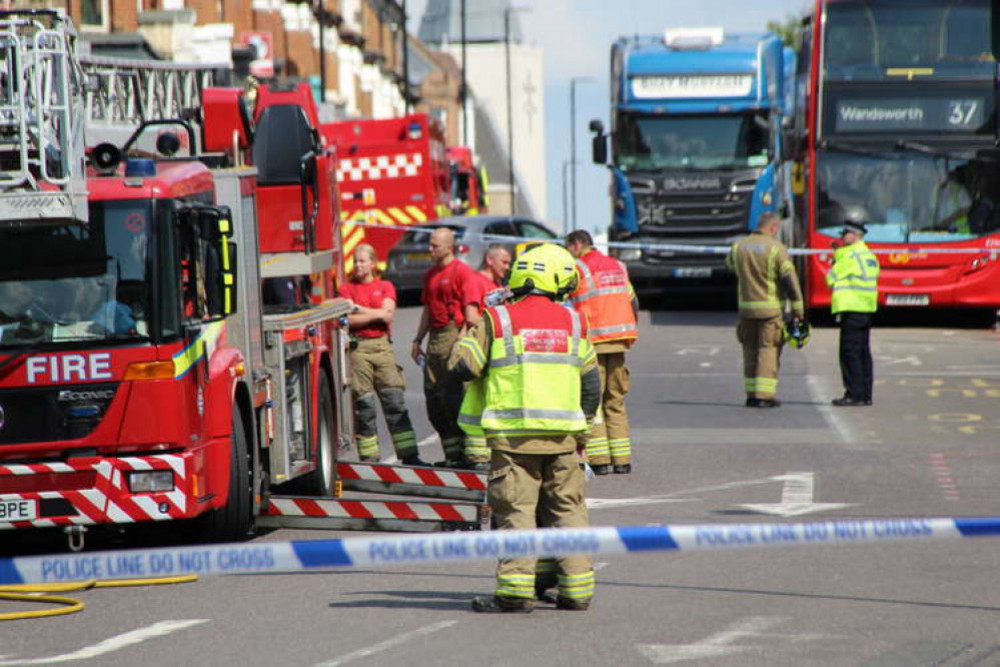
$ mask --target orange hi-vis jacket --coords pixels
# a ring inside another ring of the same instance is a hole
[[[590,339],[593,344],[621,341],[630,343],[638,338],[637,320],[632,306],[633,294],[626,269],[622,263],[592,249],[577,260],[578,286],[571,296],[570,301],[579,312],[587,317],[590,331]]]

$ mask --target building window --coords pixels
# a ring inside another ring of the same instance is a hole
[[[109,0],[81,0],[81,28],[87,30],[108,30],[110,27],[110,21]]]

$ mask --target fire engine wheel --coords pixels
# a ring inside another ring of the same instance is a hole
[[[329,380],[325,378],[320,381],[318,406],[319,422],[317,432],[318,443],[317,448],[317,469],[308,478],[306,493],[310,495],[327,496],[333,496],[336,474],[337,440],[335,430],[334,404]]]
[[[252,463],[243,422],[238,413],[234,413],[231,441],[232,457],[229,490],[226,506],[211,511],[202,517],[202,535],[205,539],[213,541],[236,541],[246,539],[253,531],[253,480],[250,472]]]

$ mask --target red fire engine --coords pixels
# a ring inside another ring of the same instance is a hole
[[[450,208],[454,215],[473,215],[484,214],[488,212],[488,200],[486,192],[487,182],[485,168],[477,166],[471,148],[464,146],[453,146],[447,148],[446,152],[450,168],[451,186]]]
[[[393,519],[422,519],[433,525],[476,523],[476,505],[447,507],[426,518],[412,507],[354,508],[353,514],[329,505],[339,492],[337,449],[352,431],[342,319],[351,306],[345,300],[324,298],[341,272],[334,155],[319,132],[315,105],[307,88],[260,89],[252,116],[238,89],[202,89],[200,136],[188,121],[172,118],[145,120],[121,148],[109,142],[93,147],[84,171],[82,73],[74,55],[72,25],[57,11],[0,13],[0,115],[8,121],[0,132],[0,157],[9,168],[0,179],[0,528],[64,527],[74,548],[82,547],[84,526],[187,519],[206,539],[238,539],[250,533],[255,522],[281,526],[282,516],[344,517],[351,525],[326,522],[323,527],[374,527],[387,511]],[[326,497],[298,499],[271,495],[275,489]],[[468,480],[460,495],[435,488],[426,496],[469,497]],[[151,126],[160,130],[153,152],[143,148]],[[448,487],[447,479],[424,484]]]
[[[322,135],[336,148],[339,162],[337,172],[343,215],[346,222],[343,229],[345,261],[348,271],[352,264],[351,251],[363,240],[375,246],[383,263],[389,251],[402,235],[401,231],[353,224],[360,221],[369,225],[406,225],[422,223],[449,215],[450,172],[446,156],[444,133],[441,123],[425,114],[411,114],[397,118],[374,120],[350,120],[322,125]]]

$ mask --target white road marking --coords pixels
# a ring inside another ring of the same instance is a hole
[[[916,367],[919,367],[923,365],[922,359],[915,355],[910,355],[905,357],[875,356],[874,359],[875,363],[880,366],[908,365]]]
[[[750,650],[763,650],[767,647],[760,643],[733,645],[739,640],[780,639],[792,643],[817,640],[827,636],[820,634],[786,634],[766,633],[765,631],[787,621],[785,617],[749,617],[735,623],[727,628],[693,644],[681,645],[662,645],[650,644],[637,646],[638,651],[655,664],[667,664],[690,660],[718,658]]]
[[[70,653],[42,658],[5,660],[0,661],[0,667],[10,667],[28,665],[43,665],[90,659],[120,650],[147,640],[163,636],[201,624],[208,623],[210,619],[191,619],[187,620],[169,620],[163,621],[109,638],[97,644]]]
[[[711,362],[701,362],[699,365],[700,367],[709,368],[712,366]]]
[[[684,499],[653,497],[633,497],[631,498],[614,498],[610,499],[590,498],[586,499],[587,509],[600,509],[643,505],[647,505],[667,503],[676,503],[691,502],[696,499]]]
[[[717,356],[720,350],[720,347],[716,345],[700,344],[693,344],[689,345],[674,345],[680,348],[674,353],[680,356],[686,356],[691,354],[709,356]]]
[[[813,402],[817,404],[817,410],[842,442],[846,444],[854,444],[855,440],[852,431],[840,414],[834,410],[828,399],[822,397],[826,393],[820,387],[822,380],[817,376],[809,374],[806,378],[808,391]]]
[[[451,626],[458,622],[454,620],[438,622],[398,636],[371,646],[348,654],[334,660],[317,664],[315,667],[337,667],[384,651],[400,645],[412,639],[433,633]]]
[[[781,501],[775,504],[743,504],[739,506],[756,512],[787,517],[796,516],[823,511],[827,511],[849,507],[855,504],[833,503],[814,503],[815,472],[791,472],[784,475],[772,477],[773,480],[784,482],[782,490]]]

